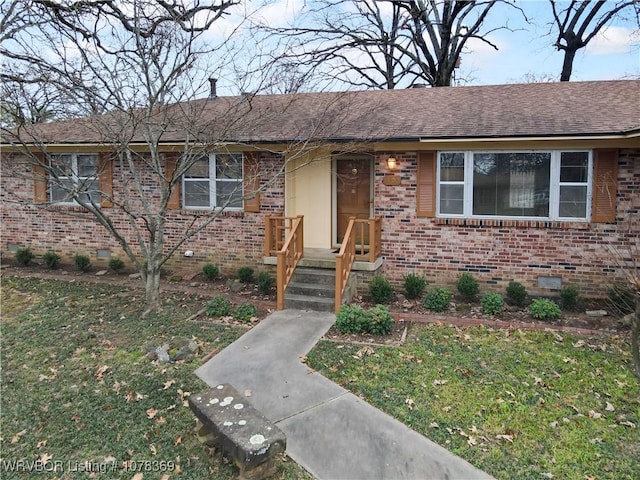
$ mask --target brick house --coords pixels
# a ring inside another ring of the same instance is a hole
[[[169,200],[167,237],[169,244],[191,223],[214,212],[223,197],[230,205],[205,229],[182,245],[170,264],[174,270],[196,271],[210,261],[229,271],[244,265],[273,265],[284,237],[277,239],[278,225],[272,217],[295,219],[304,216],[303,257],[330,256],[345,243],[351,218],[361,219],[359,238],[353,244],[367,245],[353,266],[357,271],[383,273],[398,285],[407,272],[424,273],[431,283],[451,284],[460,272],[472,272],[486,288],[502,289],[511,279],[521,281],[533,294],[548,294],[569,283],[577,286],[587,295],[602,295],[607,286],[624,277],[624,269],[639,266],[640,239],[640,81],[626,80],[325,93],[207,98],[183,104],[157,145],[166,155],[168,173],[172,156],[178,155],[187,138],[214,138],[196,170],[184,172]],[[50,249],[67,254],[82,252],[98,258],[120,254],[118,244],[92,218],[43,177],[15,174],[16,159],[21,155],[14,139],[2,136],[2,251],[25,245],[40,253]],[[90,119],[34,125],[22,133],[22,148],[42,148],[46,161],[64,161],[78,172],[84,167],[97,198],[117,225],[127,221],[112,204],[122,195],[136,195],[124,188],[126,173],[118,163],[105,160],[112,147],[109,135],[98,131]],[[131,149],[145,150],[141,133],[131,135]],[[221,163],[234,165],[233,174],[218,177]],[[232,124],[223,135],[210,134]],[[181,254],[187,249],[195,253],[188,259]]]

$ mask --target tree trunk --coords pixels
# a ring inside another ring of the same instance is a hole
[[[573,64],[577,50],[578,49],[569,47],[564,50],[564,57],[562,69],[560,79],[560,81],[569,81],[572,73]]]
[[[143,277],[145,284],[145,294],[147,309],[145,315],[152,312],[157,312],[160,308],[160,267],[149,262],[147,266]]]

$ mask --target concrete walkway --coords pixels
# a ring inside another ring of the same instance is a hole
[[[195,373],[211,387],[221,383],[230,383],[241,392],[251,390],[250,403],[282,429],[287,436],[287,454],[319,480],[424,479],[485,479],[491,477],[379,410],[373,407],[303,364],[301,359],[333,324],[336,317],[332,314],[294,310],[285,310],[274,313],[198,369]]]

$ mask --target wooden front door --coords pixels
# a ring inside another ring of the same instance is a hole
[[[371,160],[367,158],[355,158],[351,159],[336,159],[336,237],[337,243],[341,243],[351,217],[367,219],[371,214]],[[368,244],[368,234],[364,241]]]

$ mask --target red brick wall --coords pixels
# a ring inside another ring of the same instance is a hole
[[[8,164],[8,157],[3,157],[2,162],[3,175],[0,190],[1,209],[0,218],[2,224],[1,249],[5,253],[10,245],[29,246],[37,255],[54,249],[68,264],[75,253],[87,254],[95,266],[105,266],[109,259],[98,259],[96,252],[100,249],[111,249],[111,255],[127,260],[116,241],[93,219],[92,215],[79,208],[53,207],[47,210],[26,204],[33,201],[33,180],[29,174],[17,172]],[[184,244],[165,266],[174,272],[197,273],[205,263],[211,262],[218,265],[229,274],[241,266],[247,265],[257,267],[262,263],[265,216],[272,214],[281,214],[284,210],[284,179],[274,174],[281,165],[280,156],[262,154],[260,160],[261,184],[264,188],[261,194],[261,206],[260,213],[230,211],[224,212],[206,228]],[[203,220],[206,213],[186,210],[169,210],[168,215],[166,241],[168,249],[174,245],[194,219]],[[115,225],[135,244],[128,220],[116,207],[108,210]],[[123,190],[120,172],[114,167],[113,193],[116,200]],[[196,254],[189,259],[183,256],[185,250],[191,250]],[[145,183],[145,190],[152,191],[154,185]],[[24,172],[24,166],[16,169]]]
[[[628,258],[632,251],[640,254],[640,150],[628,150],[620,152],[618,186],[618,220],[616,224],[549,222],[503,222],[503,227],[496,222],[467,222],[430,218],[417,218],[415,214],[416,172],[417,153],[385,152],[377,155],[375,185],[375,214],[383,216],[383,230],[382,237],[384,261],[383,271],[397,286],[401,284],[403,275],[410,272],[424,274],[431,283],[452,285],[460,272],[470,272],[480,280],[485,289],[503,289],[509,281],[515,280],[525,284],[531,294],[550,294],[550,290],[537,288],[539,276],[561,277],[563,285],[572,284],[578,286],[585,295],[601,296],[610,284],[623,276],[620,256],[611,252],[618,251]],[[401,176],[401,186],[388,186],[383,183],[384,174],[388,172],[385,159],[392,153],[399,161],[394,173]],[[636,265],[640,264],[640,259],[636,257]]]
[[[452,284],[459,273],[465,271],[473,273],[485,288],[503,289],[511,279],[524,283],[532,294],[549,294],[549,290],[537,288],[538,276],[562,277],[563,285],[575,284],[587,295],[601,295],[608,285],[623,275],[619,256],[611,253],[615,249],[628,257],[634,244],[636,256],[640,250],[640,150],[622,150],[619,160],[618,197],[618,222],[614,224],[567,223],[529,225],[529,221],[495,225],[488,222],[460,225],[434,218],[417,218],[415,214],[415,177],[417,156],[415,152],[393,152],[399,161],[394,174],[401,176],[401,186],[387,186],[383,182],[389,152],[377,154],[375,180],[375,214],[383,216],[383,273],[399,286],[405,274],[411,272],[424,274],[432,284]],[[28,246],[39,254],[51,249],[69,258],[76,253],[88,254],[96,265],[107,263],[96,258],[97,249],[111,249],[112,255],[124,258],[117,244],[91,216],[78,210],[71,217],[69,208],[43,210],[20,203],[20,199],[33,200],[32,178],[13,175],[3,158],[0,194],[1,248],[5,252],[10,244]],[[260,213],[225,212],[203,231],[183,245],[167,266],[170,270],[196,273],[204,263],[215,263],[229,274],[242,265],[260,266],[262,262],[265,215],[284,212],[284,179],[273,174],[282,162],[275,156],[261,155],[262,186]],[[169,214],[167,242],[169,246],[180,237],[183,230],[200,213],[173,209]],[[127,231],[126,219],[113,208],[114,223]],[[118,195],[118,174],[114,174],[114,195]],[[193,249],[195,257],[185,258],[182,253]]]

